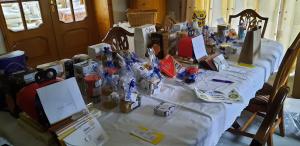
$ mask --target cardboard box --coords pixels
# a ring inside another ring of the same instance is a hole
[[[74,65],[75,76],[81,78],[85,77],[85,76],[93,73],[97,73],[97,72],[99,69],[99,64],[97,62],[90,60],[82,62],[81,62]]]
[[[135,28],[134,36],[134,40],[135,52],[139,57],[144,58],[145,58],[146,51],[151,42],[150,39],[150,34],[157,31],[156,30],[155,25],[149,24],[148,24],[138,27]]]

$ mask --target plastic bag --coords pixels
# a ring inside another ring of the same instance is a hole
[[[119,98],[119,95],[116,93],[117,89],[116,83],[117,81],[117,77],[112,76],[107,73],[105,73],[103,81],[101,88],[101,102],[103,107],[107,109],[112,109],[117,106]]]
[[[300,113],[285,112],[285,114],[284,118],[285,122],[286,134],[291,136],[295,136],[299,137],[300,135]]]
[[[120,73],[121,78],[120,79],[119,85],[119,89],[118,91],[121,99],[127,101],[136,101],[137,94],[136,85],[136,81],[135,76],[131,68],[132,61],[125,61],[124,58],[121,64],[123,64],[122,65]]]
[[[300,136],[300,108],[299,110],[300,103],[300,99],[288,98],[285,100],[284,107],[284,117],[285,123],[286,135],[299,138]]]
[[[9,141],[1,137],[0,138],[0,145],[3,146],[7,145],[8,146],[14,146],[8,142]]]
[[[155,55],[154,51],[152,48],[148,48],[146,56],[147,56],[147,60],[143,62],[137,62],[132,64],[132,66],[131,66],[136,78],[136,82],[138,86],[138,91],[149,95],[149,94],[153,94],[155,90],[159,89],[160,85],[159,87],[160,82],[161,84],[162,76],[160,72],[158,64],[159,64],[158,60]]]
[[[294,137],[294,136],[299,138],[300,134],[300,108],[299,110],[300,103],[300,99],[287,98],[284,105],[284,118],[285,122],[286,134],[287,135]]]

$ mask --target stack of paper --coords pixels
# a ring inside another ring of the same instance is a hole
[[[81,94],[75,78],[70,78],[70,79],[46,86],[37,90],[39,97],[45,113],[49,122],[53,126],[49,129],[56,134],[59,141],[61,145],[70,146],[98,146],[104,144],[108,139],[106,134],[97,119],[102,113],[98,110],[93,110],[89,113]]]
[[[61,145],[72,146],[76,145],[81,146],[99,146],[105,143],[108,139],[108,137],[102,127],[98,121],[96,117],[95,117],[91,114],[89,114],[84,116],[70,124],[65,126],[64,128],[57,131],[56,134]]]

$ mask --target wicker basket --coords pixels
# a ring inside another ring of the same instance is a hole
[[[156,9],[148,10],[129,9],[127,12],[127,16],[129,23],[132,27],[139,26],[147,24],[155,24],[157,19],[157,11]]]

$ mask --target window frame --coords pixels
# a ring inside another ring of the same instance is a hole
[[[6,29],[10,31],[15,33],[20,32],[35,30],[41,28],[44,23],[45,22],[42,14],[42,10],[40,2],[40,0],[0,0],[0,6],[2,11],[2,15],[4,20]],[[24,30],[23,28],[23,30],[15,31],[14,31],[9,28],[8,28],[4,12],[2,7],[3,6],[1,5],[6,3],[17,3],[19,7],[21,18],[23,25]],[[38,2],[41,16],[42,24],[41,23],[38,27],[29,29],[28,28],[25,15],[22,2],[30,2],[32,1],[36,1]]]
[[[84,19],[77,21],[76,18],[74,8],[73,0],[69,0],[70,4],[70,9],[72,17],[72,22],[65,22],[62,20],[60,20],[59,15],[59,11],[57,6],[58,0],[51,0],[55,5],[57,14],[58,16],[59,22],[66,24],[78,23],[84,21],[88,18],[88,14],[86,0],[82,0],[84,1],[85,13],[86,15]]]

